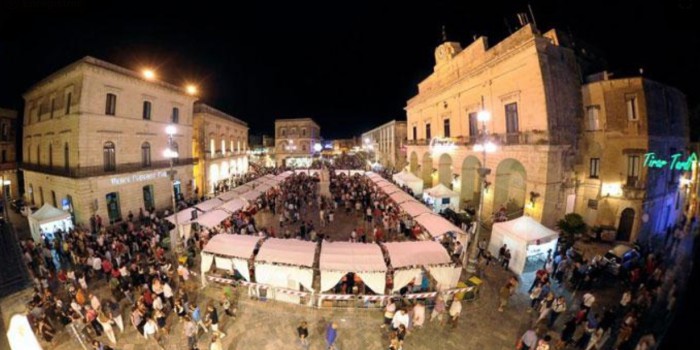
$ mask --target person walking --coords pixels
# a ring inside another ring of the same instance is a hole
[[[460,301],[456,295],[455,295],[449,310],[450,322],[452,326],[452,328],[456,328],[457,327],[457,323],[462,310],[462,306]]]
[[[186,338],[187,338],[188,350],[198,350],[197,339],[197,326],[196,324],[189,315],[185,315],[184,318],[185,322],[183,330]]]
[[[97,319],[97,320],[101,326],[103,331],[107,336],[110,341],[113,345],[116,345],[116,339],[114,331],[111,322],[110,318],[102,312],[99,312]]]
[[[506,250],[503,257],[503,261],[502,265],[505,270],[508,270],[509,268],[509,264],[511,257],[511,253],[510,249],[506,249]]]
[[[327,326],[326,332],[326,336],[327,350],[338,350],[336,343],[337,343],[337,335],[338,337],[337,328],[337,323],[333,322]]]
[[[396,305],[393,300],[392,298],[388,299],[387,304],[384,309],[384,323],[381,327],[381,328],[385,328],[392,323],[393,318],[396,311]]]
[[[512,287],[510,283],[506,283],[499,291],[499,301],[500,301],[498,310],[499,312],[503,312],[505,307],[506,307],[509,299],[511,295],[511,287]]]
[[[304,348],[308,348],[309,344],[308,339],[308,325],[306,321],[302,321],[297,329],[297,333],[301,344]]]
[[[431,322],[436,319],[440,322],[441,326],[443,323],[443,316],[446,310],[446,307],[445,302],[441,295],[438,295],[435,301],[435,305],[431,314],[430,320]]]

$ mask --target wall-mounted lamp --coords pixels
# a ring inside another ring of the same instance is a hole
[[[488,192],[489,187],[491,184],[492,183],[486,180],[484,182],[484,189],[485,193],[489,193]]]
[[[530,199],[531,207],[533,208],[535,207],[536,199],[541,196],[540,195],[539,193],[532,191],[530,193]]]

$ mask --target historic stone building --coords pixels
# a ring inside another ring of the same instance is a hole
[[[278,166],[300,167],[307,167],[311,164],[314,153],[314,145],[320,141],[320,128],[318,124],[310,118],[295,118],[293,119],[279,119],[275,120],[275,152],[276,162]]]
[[[492,171],[487,177],[483,216],[489,222],[493,212],[505,207],[510,219],[526,213],[550,227],[566,212],[565,204],[568,194],[572,193],[573,147],[580,128],[581,112],[580,78],[575,53],[565,45],[560,33],[553,29],[543,34],[531,25],[526,25],[494,46],[489,46],[485,37],[480,37],[463,49],[458,42],[445,42],[435,49],[435,64],[433,73],[418,84],[418,94],[406,103],[409,169],[424,180],[426,187],[442,183],[461,193],[461,206],[469,205],[478,206],[480,182],[477,172],[484,161],[480,152],[475,152],[474,145],[479,139],[480,130],[485,127],[497,145],[497,150],[487,155],[484,166]],[[479,111],[489,111],[491,118],[483,125],[476,119]]]
[[[666,229],[674,224],[683,212],[690,176],[695,165],[693,152],[687,150],[688,132],[688,114],[685,96],[677,89],[640,77],[611,79],[606,72],[591,77],[582,88],[583,104],[585,114],[577,166],[576,212],[582,214],[588,226],[617,231],[617,240],[632,241],[638,238],[645,239],[651,234],[665,233]]]
[[[40,206],[45,203],[71,211],[78,223],[87,223],[91,214],[99,214],[105,223],[122,220],[131,211],[136,215],[139,209],[153,207],[160,209],[172,207],[172,190],[188,199],[194,192],[192,146],[192,111],[195,97],[187,94],[184,88],[151,78],[150,80],[138,73],[91,57],[86,57],[59,70],[36,84],[24,94],[25,104],[23,140],[23,167],[26,200]],[[164,151],[170,146],[166,126],[175,125],[174,145],[179,155],[175,162],[176,173],[172,182],[168,174],[170,160],[165,158]]]
[[[17,111],[0,108],[0,184],[2,184],[2,194],[7,195],[7,199],[10,200],[19,197],[19,186],[17,176],[16,136],[17,118]]]
[[[194,177],[199,195],[213,193],[215,187],[222,182],[228,181],[248,172],[248,160],[247,156],[248,144],[248,128],[247,123],[203,103],[195,103],[193,119],[193,144],[194,156],[198,161],[194,168]]]
[[[375,157],[373,160],[385,167],[399,170],[406,166],[406,151],[405,147],[406,141],[406,121],[401,121],[393,120],[362,134],[362,147]]]

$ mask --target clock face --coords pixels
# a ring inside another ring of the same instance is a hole
[[[440,46],[436,51],[436,55],[437,59],[441,61],[445,59],[447,54],[446,50],[444,46]]]

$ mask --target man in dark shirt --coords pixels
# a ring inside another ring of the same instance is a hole
[[[297,329],[298,334],[301,344],[307,349],[309,344],[308,339],[308,330],[307,323],[306,321],[302,321],[300,325]]]
[[[218,314],[216,309],[213,305],[209,305],[207,308],[207,314],[208,322],[210,323],[211,329],[214,334],[219,334],[221,338],[225,337],[227,335],[222,331],[218,328],[219,323],[219,319]]]

